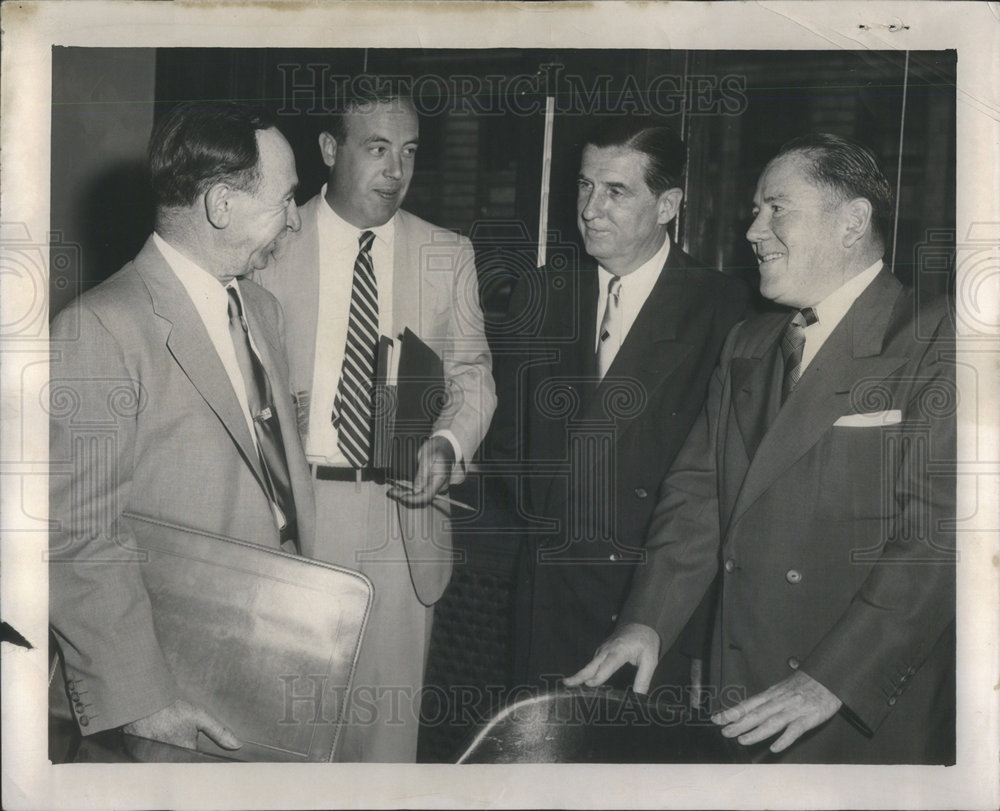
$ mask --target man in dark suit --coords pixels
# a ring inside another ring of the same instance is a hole
[[[651,564],[639,572],[614,634],[569,684],[597,685],[627,660],[638,666],[634,689],[645,692],[661,646],[669,646],[722,558],[722,579],[711,652],[711,701],[723,734],[749,746],[778,738],[754,751],[759,759],[827,763],[954,763],[955,708],[954,635],[955,404],[953,318],[945,301],[918,302],[881,263],[892,210],[889,184],[870,150],[838,136],[813,134],[788,142],[764,170],[754,197],[755,219],[747,234],[759,258],[762,295],[797,311],[757,316],[736,327],[728,338],[704,410],[661,490],[647,543]]]
[[[681,208],[685,146],[670,129],[646,118],[617,118],[596,129],[584,146],[578,178],[578,227],[593,263],[561,270],[543,269],[519,281],[511,311],[528,317],[528,353],[519,366],[515,388],[519,416],[526,512],[536,527],[521,554],[515,600],[515,678],[520,683],[550,682],[574,672],[613,628],[635,569],[644,565],[643,545],[657,489],[699,411],[726,333],[745,311],[747,294],[744,284],[697,261],[673,242],[667,230]],[[673,684],[687,683],[691,660],[674,650],[664,663],[663,678]]]
[[[142,577],[143,540],[156,532],[178,530],[226,537],[290,551],[313,542],[314,508],[308,469],[299,443],[289,386],[280,309],[274,297],[242,276],[265,265],[286,232],[300,227],[294,196],[297,179],[292,151],[278,129],[251,110],[219,103],[182,106],[159,121],[150,142],[150,167],[157,208],[155,231],[133,261],[62,311],[52,324],[50,459],[72,467],[72,474],[52,473],[50,491],[51,537],[50,620],[64,658],[68,694],[83,734],[124,726],[132,734],[194,748],[199,729],[225,748],[238,748],[239,742],[221,722],[180,696],[155,634],[150,602]]]

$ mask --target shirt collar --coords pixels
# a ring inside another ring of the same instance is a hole
[[[874,279],[883,266],[883,261],[880,259],[866,269],[846,282],[830,294],[813,308],[816,314],[818,323],[832,326],[840,321],[856,300]]]
[[[665,264],[669,254],[671,242],[669,235],[666,235],[663,244],[655,255],[633,271],[619,277],[623,287],[651,287]],[[606,289],[610,281],[615,275],[598,264],[598,268],[602,289]]]
[[[328,233],[333,235],[336,240],[352,241],[356,248],[360,233],[366,230],[373,231],[375,239],[391,249],[394,241],[396,214],[385,223],[379,226],[362,229],[347,222],[335,212],[326,200],[327,184],[324,184],[320,192],[319,218],[321,227],[321,233]]]
[[[224,312],[228,306],[228,299],[225,287],[220,280],[197,263],[182,253],[154,231],[153,238],[155,244],[171,269],[185,288],[190,298],[197,303],[205,302],[213,307],[221,305]]]

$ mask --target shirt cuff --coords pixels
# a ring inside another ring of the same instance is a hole
[[[453,449],[455,457],[455,462],[452,470],[450,484],[459,484],[465,477],[465,462],[460,444],[451,430],[447,429],[441,429],[434,432],[431,437],[440,436],[448,440]]]

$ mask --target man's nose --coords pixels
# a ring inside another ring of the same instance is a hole
[[[286,226],[291,230],[297,232],[301,226],[301,220],[297,206],[293,199],[289,206],[286,216]]]
[[[603,208],[603,203],[597,190],[593,190],[584,193],[587,197],[581,201],[582,207],[580,211],[580,215],[584,220],[588,221],[592,220],[601,215]]]
[[[400,179],[403,174],[401,155],[394,153],[390,153],[384,171],[385,176],[392,179]]]
[[[752,243],[761,241],[766,236],[767,228],[763,218],[765,212],[761,211],[755,217],[746,233],[746,239]]]

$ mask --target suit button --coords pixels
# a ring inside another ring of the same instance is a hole
[[[800,572],[793,569],[789,569],[786,573],[785,577],[788,583],[793,584],[797,584],[802,581],[802,576]]]
[[[79,700],[79,695],[76,691],[72,691],[70,694],[71,699],[75,702]]]
[[[890,707],[895,705],[897,700],[895,696],[893,696],[888,699],[888,703]]]
[[[81,703],[77,703],[74,705],[78,714],[83,714],[85,710],[85,706]]]
[[[790,657],[787,661],[788,667],[793,670],[797,670],[800,666],[800,662],[794,657]]]
[[[732,573],[735,569],[735,562],[731,557],[724,562],[724,568],[727,573]]]
[[[80,715],[78,721],[80,726],[85,727],[89,725],[89,718],[85,715]]]
[[[609,555],[609,561],[615,562],[618,561],[619,557],[617,554],[613,553],[613,554]]]
[[[635,494],[637,498],[642,499],[647,498],[648,494],[646,490],[640,487],[635,489]]]
[[[612,622],[616,622],[618,619],[619,614],[612,614],[611,616],[611,620]]]

